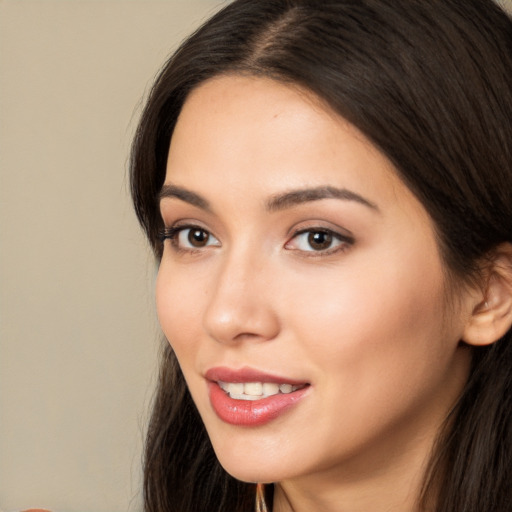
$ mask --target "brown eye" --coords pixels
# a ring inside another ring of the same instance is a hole
[[[197,228],[195,229],[188,229],[188,241],[192,247],[203,247],[207,245],[209,240],[210,236],[208,232],[202,229]]]
[[[331,247],[333,240],[332,233],[327,232],[323,231],[312,231],[308,233],[308,243],[312,249],[318,251],[327,249]]]
[[[177,249],[186,250],[202,249],[211,246],[221,247],[220,241],[207,230],[199,226],[177,226],[179,227],[168,228],[164,233],[163,240],[167,239],[171,239],[171,245]]]
[[[314,228],[312,229],[305,229],[296,233],[285,245],[285,249],[297,251],[306,255],[315,255],[316,252],[318,256],[327,256],[333,254],[339,250],[346,249],[354,244],[353,237],[336,232],[326,228]]]

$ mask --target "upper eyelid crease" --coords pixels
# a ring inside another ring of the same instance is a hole
[[[293,238],[294,237],[307,233],[314,232],[323,232],[328,233],[337,238],[349,242],[354,243],[355,239],[353,234],[347,230],[343,230],[343,232],[331,228],[327,228],[319,226],[320,227],[314,227],[299,229],[292,234]]]

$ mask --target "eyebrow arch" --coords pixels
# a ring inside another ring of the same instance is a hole
[[[176,198],[181,200],[206,211],[211,212],[211,207],[208,201],[201,196],[187,189],[174,185],[164,184],[159,194],[159,201],[165,198]]]
[[[297,205],[318,200],[334,198],[343,200],[354,201],[376,211],[380,211],[377,205],[356,193],[344,188],[338,188],[330,186],[322,186],[318,187],[294,190],[272,196],[266,203],[267,210],[272,211],[276,211],[288,208]],[[212,211],[210,204],[207,200],[198,194],[187,189],[176,185],[168,184],[163,186],[159,194],[159,201],[165,198],[176,198],[209,212]]]
[[[281,194],[275,195],[268,200],[266,206],[269,211],[275,211],[285,209],[297,205],[308,202],[331,198],[352,201],[359,203],[369,208],[378,212],[379,208],[376,204],[368,200],[356,193],[344,188],[338,188],[330,186],[321,186],[319,187],[294,190]]]

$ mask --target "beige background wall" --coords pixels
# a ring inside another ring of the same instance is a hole
[[[140,457],[142,433],[151,392],[159,336],[152,307],[152,262],[132,212],[127,192],[126,163],[131,135],[139,112],[137,104],[172,47],[222,2],[218,0],[116,1],[4,0],[0,2],[0,510],[9,511],[39,505],[60,512],[113,512],[140,509]]]
[[[153,264],[132,213],[127,191],[126,164],[130,139],[139,111],[136,105],[171,48],[220,4],[220,0],[113,1],[47,0],[0,0],[0,510],[9,511],[38,505],[60,512],[112,512],[140,510],[140,453],[147,406],[151,396],[159,336],[152,305]]]

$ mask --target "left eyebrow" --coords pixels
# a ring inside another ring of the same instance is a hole
[[[292,207],[299,204],[331,198],[350,201],[354,201],[378,212],[380,211],[377,205],[354,192],[344,188],[338,188],[330,186],[320,186],[320,187],[300,189],[287,192],[273,196],[267,201],[266,206],[269,211],[276,211]]]

